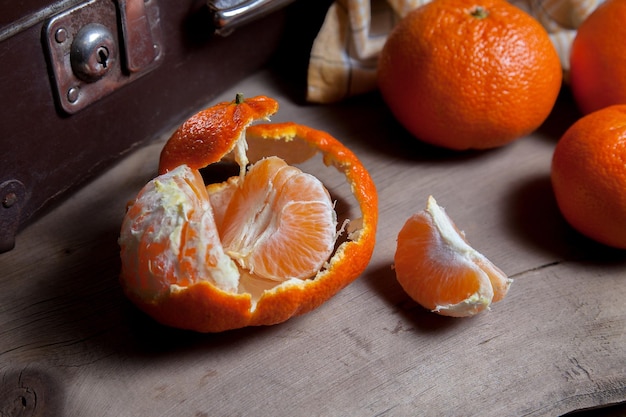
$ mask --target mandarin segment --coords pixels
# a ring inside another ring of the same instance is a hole
[[[236,188],[228,204],[222,224],[217,225],[223,245],[227,253],[244,268],[263,278],[280,281],[292,278],[306,279],[316,274],[328,259],[334,248],[337,224],[336,216],[329,193],[317,178],[285,163],[281,158],[269,157],[256,162],[246,174],[245,181]]]
[[[396,252],[394,258],[394,267],[397,280],[409,296],[425,308],[442,315],[457,317],[471,316],[486,309],[494,302],[501,300],[506,294],[512,281],[483,255],[470,246],[464,236],[445,212],[431,195],[425,209],[409,217],[398,235]]]
[[[131,288],[148,301],[166,295],[173,285],[184,287],[199,281],[208,281],[217,287],[227,291],[237,291],[239,274],[234,262],[225,253],[216,234],[212,210],[203,181],[198,172],[183,165],[166,174],[160,176],[146,184],[129,207],[123,222],[119,239],[122,263],[121,280],[126,288]]]

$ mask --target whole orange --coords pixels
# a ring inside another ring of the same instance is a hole
[[[435,145],[460,150],[471,148],[478,149],[497,147],[530,133],[543,123],[553,108],[562,83],[562,68],[556,51],[543,27],[527,13],[503,0],[479,0],[473,3],[462,0],[435,0],[410,12],[392,30],[381,52],[378,65],[378,83],[383,98],[399,122],[417,138]]]
[[[626,0],[607,0],[589,15],[578,28],[577,34],[573,42],[570,58],[570,80],[572,92],[581,111],[586,114],[604,107],[615,104],[626,103],[626,56],[623,49],[626,39]]]
[[[597,241],[610,246],[626,249],[626,105],[614,105],[599,110],[581,118],[568,129],[559,141],[554,152],[551,170],[551,178],[556,199],[560,210],[567,221],[581,233]]]

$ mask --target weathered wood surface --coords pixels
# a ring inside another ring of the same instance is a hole
[[[228,100],[239,90],[247,95],[266,94],[279,98],[282,107],[274,121],[295,120],[330,132],[350,146],[368,167],[379,189],[380,219],[376,249],[370,266],[361,277],[318,310],[276,326],[202,335],[161,327],[138,312],[122,295],[116,280],[119,268],[117,238],[125,204],[154,174],[162,141],[138,150],[19,235],[15,249],[0,256],[0,415],[100,416],[283,416],[414,415],[549,416],[626,401],[626,253],[596,245],[573,232],[560,217],[551,193],[548,170],[555,141],[576,116],[570,101],[560,102],[550,120],[534,135],[494,151],[456,154],[417,144],[396,124],[375,94],[331,107],[304,105],[298,92],[269,70],[248,78],[219,98]],[[467,235],[471,243],[515,279],[509,295],[488,312],[471,319],[444,318],[423,310],[407,297],[396,282],[391,267],[397,233],[407,217],[424,206],[429,194],[433,194]],[[610,413],[625,412],[623,405]]]

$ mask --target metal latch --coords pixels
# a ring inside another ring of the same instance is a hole
[[[227,36],[235,29],[264,16],[285,6],[295,0],[208,0],[208,5],[213,15],[213,23],[216,33],[222,36]]]
[[[70,114],[75,113],[128,83],[144,75],[156,67],[163,57],[159,12],[157,0],[91,0],[59,14],[49,20],[44,27],[44,42],[47,46],[48,60],[54,80],[54,88],[59,104],[64,111]]]

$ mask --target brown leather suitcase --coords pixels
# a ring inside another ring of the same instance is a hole
[[[0,95],[2,102],[0,115],[0,252],[12,249],[18,231],[48,208],[133,148],[171,129],[200,106],[246,75],[268,62],[280,48],[289,27],[299,30],[297,24],[289,25],[288,13],[296,13],[300,22],[307,19],[307,8],[323,9],[323,2],[280,0],[224,0],[212,1],[176,0],[60,0],[52,3],[41,0],[29,0],[21,2],[4,1],[0,21]]]

